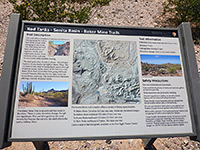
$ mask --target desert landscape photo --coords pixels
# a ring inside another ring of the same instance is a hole
[[[30,82],[24,81],[22,81],[20,85],[19,100],[18,106],[21,107],[67,107],[68,105],[68,90],[69,86],[68,82],[61,82],[35,81]]]
[[[141,55],[141,59],[142,75],[145,76],[182,76],[182,69],[180,60],[180,56],[170,55]]]
[[[64,41],[49,41],[48,44],[48,56],[69,56],[70,48],[70,42]]]

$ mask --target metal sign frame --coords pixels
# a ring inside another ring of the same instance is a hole
[[[22,21],[19,14],[12,14],[11,17],[8,32],[7,42],[5,52],[3,68],[2,75],[0,82],[0,118],[0,148],[2,148],[10,145],[11,142],[16,141],[44,141],[67,140],[76,140],[113,139],[119,139],[142,138],[172,137],[179,136],[190,136],[194,140],[200,141],[200,109],[198,109],[200,106],[200,100],[199,102],[200,94],[200,80],[198,74],[196,60],[191,31],[189,23],[183,23],[177,28],[168,28],[170,29],[162,28],[153,28],[131,27],[119,27],[105,26],[83,25],[70,24],[56,23],[34,22],[26,21]],[[11,132],[11,123],[12,121],[14,104],[16,88],[16,83],[18,76],[18,70],[21,52],[22,37],[24,30],[24,24],[33,24],[52,25],[56,26],[56,25],[80,27],[111,28],[118,28],[128,30],[138,30],[138,35],[140,35],[139,30],[146,30],[147,32],[150,30],[154,31],[159,36],[160,32],[173,32],[177,32],[179,37],[180,44],[181,50],[181,54],[183,58],[183,64],[185,72],[186,83],[188,95],[188,100],[191,112],[191,116],[194,130],[193,134],[188,135],[182,134],[176,134],[146,136],[147,135],[141,136],[108,137],[76,138],[47,138],[25,139],[10,139]]]

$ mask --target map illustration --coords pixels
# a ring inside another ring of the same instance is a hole
[[[80,40],[76,39],[78,40],[74,40],[73,80],[72,95],[72,104],[111,104],[136,103],[140,103],[140,90],[138,72],[138,59],[136,47],[136,42],[132,41],[125,41],[103,40]]]

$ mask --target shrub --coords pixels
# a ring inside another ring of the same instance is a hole
[[[200,43],[200,0],[167,0],[166,4],[165,2],[164,5],[164,11],[163,15],[166,15],[171,17],[167,20],[168,22],[167,24],[174,27],[177,27],[180,23],[185,22],[190,22],[192,30],[193,38],[195,39],[196,43],[196,44]]]
[[[147,71],[151,68],[150,67],[149,64],[145,63],[143,67],[144,70]]]
[[[177,70],[182,70],[182,69],[181,65],[178,65],[177,68]]]
[[[54,96],[54,93],[53,92],[49,92],[48,91],[47,96]]]
[[[68,102],[68,92],[67,90],[64,94],[63,92],[64,98],[63,97],[62,102]]]
[[[88,0],[84,1],[80,0],[21,0],[19,3],[19,0],[9,0],[9,1],[13,6],[14,7],[13,12],[18,13],[21,15],[23,20],[42,21],[51,21],[62,22],[64,21],[72,23],[87,23],[91,17],[96,12],[93,8],[101,7],[108,4],[112,0]]]
[[[193,22],[200,23],[200,0],[167,0],[167,3],[164,3],[164,14],[169,13],[173,15],[171,19],[175,25],[179,25],[182,22]]]
[[[167,68],[168,72],[173,74],[177,72],[177,70],[176,66],[170,66]]]
[[[59,100],[61,100],[64,96],[62,92],[56,92],[54,95],[55,98]]]

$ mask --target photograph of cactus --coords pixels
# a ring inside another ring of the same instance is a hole
[[[105,40],[86,40],[78,39],[74,40],[73,73],[72,100],[72,104],[128,104],[140,104],[140,87],[139,82],[138,63],[138,59],[136,43],[135,41]]]
[[[70,50],[70,42],[68,41],[49,41],[48,44],[48,56],[69,56]]]
[[[140,55],[141,59],[142,73],[143,76],[182,76],[182,69],[181,65],[180,56],[174,55]]]
[[[68,96],[69,82],[63,82],[59,81],[55,82],[51,81],[21,81],[20,86],[19,95],[19,99],[18,106],[21,107],[67,107],[68,105]]]

